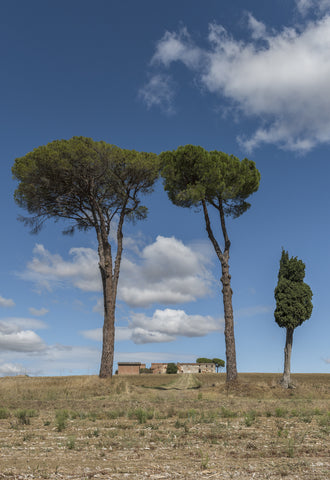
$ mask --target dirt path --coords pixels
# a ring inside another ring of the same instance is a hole
[[[196,376],[193,374],[180,374],[182,375],[177,375],[177,377],[173,382],[168,385],[164,386],[163,389],[168,390],[182,390],[195,389],[200,387],[200,383]]]

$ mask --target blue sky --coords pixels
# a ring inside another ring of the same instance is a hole
[[[237,220],[227,220],[232,245],[230,258],[238,367],[241,372],[282,372],[285,331],[274,322],[274,293],[282,247],[306,263],[306,281],[314,292],[312,317],[294,332],[292,372],[329,372],[330,360],[329,287],[330,200],[328,182],[330,175],[330,0],[223,1],[219,0],[141,1],[72,0],[55,2],[14,0],[0,4],[1,86],[1,172],[2,222],[0,276],[0,375],[26,373],[34,375],[98,374],[100,360],[101,296],[94,232],[80,233],[72,237],[61,235],[61,224],[50,223],[35,237],[16,218],[22,213],[14,203],[11,167],[15,159],[52,140],[82,135],[123,147],[159,153],[189,143],[253,159],[261,173],[260,190],[251,197],[251,209]],[[149,210],[148,220],[125,227],[125,246],[117,308],[116,361],[194,361],[199,356],[225,358],[219,265],[207,237],[201,213],[171,206],[160,181],[151,196],[144,198]]]

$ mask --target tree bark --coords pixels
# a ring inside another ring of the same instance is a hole
[[[222,267],[222,275],[221,280],[223,287],[222,291],[223,295],[224,312],[225,320],[225,332],[224,330],[226,349],[226,378],[227,382],[231,382],[237,380],[237,373],[236,354],[234,330],[234,320],[232,304],[232,300],[231,277],[229,273],[229,267],[227,255],[225,255],[221,263]]]
[[[116,296],[116,292],[114,292],[114,287],[112,276],[112,264],[111,249],[107,240],[105,245],[103,241],[99,247],[99,259],[100,257],[99,265],[101,276],[103,289],[104,311],[103,336],[103,341],[101,361],[99,376],[101,378],[112,378],[114,352],[115,330],[115,316]]]
[[[223,295],[223,299],[225,322],[225,332],[226,358],[226,382],[234,382],[237,378],[236,350],[235,346],[234,325],[234,320],[232,304],[232,300],[231,277],[229,273],[229,259],[230,241],[227,232],[225,222],[225,218],[221,201],[220,200],[218,208],[220,215],[221,226],[225,244],[224,252],[223,253],[213,233],[207,208],[206,201],[202,199],[202,204],[206,229],[209,237],[222,267],[222,275],[221,280],[223,287],[222,291]]]
[[[108,240],[108,231],[101,226],[101,231],[98,235],[99,249],[98,247],[99,257],[99,266],[101,274],[103,290],[104,308],[103,341],[101,361],[99,376],[101,378],[111,378],[113,373],[114,348],[115,340],[115,313],[117,293],[121,261],[123,249],[123,235],[122,231],[125,215],[126,201],[120,215],[117,230],[117,250],[114,267],[113,267],[111,246]]]
[[[294,329],[292,328],[287,328],[286,331],[286,342],[284,352],[284,369],[283,376],[281,381],[281,385],[285,388],[289,388],[292,384],[291,383],[290,373],[291,371],[291,357],[293,338],[293,333]]]

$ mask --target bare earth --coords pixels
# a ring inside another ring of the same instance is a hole
[[[141,375],[137,377],[116,377],[111,381],[101,380],[94,376],[45,378],[9,377],[0,379],[0,479],[137,479],[222,479],[256,480],[265,479],[330,480],[329,442],[330,422],[329,402],[330,394],[330,375],[294,375],[295,389],[284,391],[278,384],[279,374],[240,374],[238,383],[230,388],[226,387],[224,374],[194,375]]]

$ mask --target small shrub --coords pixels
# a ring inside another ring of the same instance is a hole
[[[168,363],[166,371],[167,374],[176,374],[178,370],[178,368],[176,364],[174,363]]]
[[[228,409],[224,407],[221,407],[221,416],[224,418],[233,418],[237,417],[237,413]]]
[[[124,417],[126,412],[123,410],[113,410],[106,412],[106,414],[107,418],[112,419],[116,419],[122,417]]]
[[[16,411],[15,415],[17,418],[19,423],[23,425],[27,425],[30,424],[30,418],[33,417],[37,416],[37,412],[35,410],[31,410],[21,409],[17,411]]]
[[[75,444],[76,440],[75,437],[69,437],[68,441],[67,442],[67,448],[71,450],[74,449],[75,449]]]
[[[142,424],[146,423],[147,420],[150,419],[154,418],[154,411],[152,410],[146,410],[142,408],[138,408],[133,411],[129,412],[128,416],[130,417],[128,418],[136,418],[138,421],[138,423]]]
[[[256,413],[254,410],[250,410],[250,411],[246,413],[245,418],[245,425],[248,427],[250,427],[256,419],[257,414]]]
[[[5,408],[0,408],[0,419],[5,419],[9,417],[10,415],[9,411]]]
[[[285,417],[287,415],[288,411],[285,409],[281,407],[279,407],[275,409],[275,416],[279,418],[280,417]]]
[[[63,431],[66,427],[66,422],[69,417],[69,414],[67,410],[58,410],[56,413],[56,417],[55,415],[56,421],[57,431],[59,432]]]

